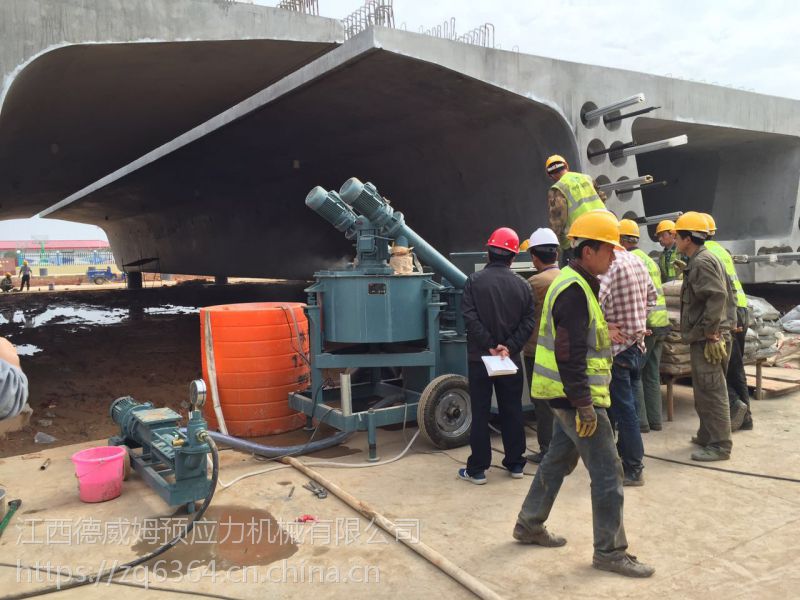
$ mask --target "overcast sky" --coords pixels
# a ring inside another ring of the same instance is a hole
[[[762,93],[800,99],[800,2],[783,0],[605,0],[601,2],[585,0],[394,0],[395,26],[416,32],[422,27],[428,29],[455,17],[456,33],[461,34],[488,22],[495,26],[495,44],[507,50],[516,49],[523,53],[733,86]],[[51,220],[0,221],[0,240],[29,239],[34,235],[48,234],[51,239],[106,239],[100,228]],[[362,0],[319,0],[321,17],[342,18],[363,4]],[[257,4],[276,6],[278,0],[253,0]]]

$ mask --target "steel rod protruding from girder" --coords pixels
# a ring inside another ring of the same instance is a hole
[[[637,116],[651,112],[660,108],[660,106],[653,106],[635,111],[628,113],[615,116],[611,116],[607,115],[603,117],[604,124],[608,124],[623,120],[632,117]]]
[[[636,155],[660,150],[684,145],[688,143],[688,138],[686,134],[645,144],[623,148],[618,154],[624,157]]]
[[[598,119],[608,114],[645,101],[645,97],[643,93],[639,93],[632,96],[608,105],[584,113],[583,118],[588,122]]]
[[[610,192],[631,186],[650,184],[654,181],[652,175],[646,175],[637,178],[618,181],[605,184],[597,185],[597,190],[605,192]]]
[[[639,224],[650,225],[656,224],[664,220],[670,220],[674,221],[684,213],[681,211],[676,211],[674,212],[637,218],[633,220]]]

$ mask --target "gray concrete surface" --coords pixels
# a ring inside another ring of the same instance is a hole
[[[221,272],[244,276],[309,277],[313,271],[348,254],[347,244],[301,204],[306,193],[316,184],[337,188],[352,175],[373,181],[442,252],[477,250],[493,226],[510,225],[526,233],[545,222],[543,200],[548,182],[541,170],[544,156],[563,153],[573,165],[606,182],[648,174],[668,181],[668,187],[610,197],[609,207],[621,216],[654,215],[666,211],[700,209],[713,212],[720,222],[720,241],[738,254],[800,247],[798,188],[800,113],[797,101],[680,80],[477,47],[401,31],[378,28],[364,32],[301,68],[295,65],[257,93],[173,139],[160,138],[165,143],[115,171],[109,169],[45,209],[45,215],[98,224],[107,231],[121,264],[151,258],[149,269],[188,273]],[[641,91],[658,111],[611,125],[581,122],[582,108],[605,105]],[[687,133],[689,145],[613,162],[606,155],[589,162],[586,149],[631,141],[642,143]],[[800,278],[800,265],[739,267],[742,280],[756,282]],[[3,204],[2,215],[18,214],[18,206],[33,207],[18,199]],[[47,175],[55,181],[65,173],[55,164]],[[52,198],[65,190],[44,182]],[[231,13],[253,9],[233,4]],[[298,20],[297,38],[306,33]]]
[[[338,485],[414,531],[418,519],[420,538],[506,598],[680,598],[709,600],[794,598],[800,578],[795,559],[800,549],[800,504],[795,483],[706,470],[645,458],[646,486],[625,490],[625,524],[632,552],[658,569],[654,578],[634,581],[591,569],[591,517],[588,476],[582,465],[565,481],[548,526],[569,539],[565,548],[553,549],[520,546],[509,537],[517,512],[532,479],[511,480],[504,471],[491,469],[487,486],[478,487],[456,479],[455,471],[468,454],[467,448],[433,454],[421,442],[401,461],[369,469],[318,468]],[[295,550],[285,547],[269,557],[248,553],[231,542],[216,549],[220,564],[260,564],[262,575],[272,565],[334,567],[379,566],[380,583],[293,583],[260,585],[201,577],[202,569],[156,582],[153,572],[151,584],[182,590],[220,593],[233,598],[261,598],[266,591],[275,598],[455,598],[473,597],[453,581],[394,540],[381,544],[364,518],[359,520],[360,537],[350,543],[327,541],[325,530],[358,515],[334,497],[319,501],[301,487],[306,478],[288,468],[244,480],[215,497],[216,519],[229,514],[235,524],[263,511],[284,522],[311,513],[323,520],[316,538],[305,537]],[[63,521],[78,530],[78,519],[95,519],[102,523],[162,516],[170,511],[135,477],[125,483],[121,498],[94,506],[79,503],[69,455],[83,446],[43,450],[37,458],[13,457],[0,460],[0,479],[11,497],[23,497],[24,508],[0,542],[0,561],[6,563],[66,565],[96,567],[103,561],[128,560],[138,555],[126,545],[90,543],[82,532],[79,545],[28,543],[60,534],[56,524]],[[754,403],[755,430],[735,434],[732,460],[714,465],[721,468],[800,478],[796,449],[799,394]],[[643,437],[647,454],[686,462],[693,447],[687,441],[698,426],[689,388],[676,386],[676,420]],[[179,597],[166,592],[99,586],[62,593],[63,597]],[[226,450],[223,454],[222,479],[229,482],[236,476],[272,466]],[[381,458],[393,457],[406,445],[402,431],[380,431],[378,441]],[[364,434],[352,439],[336,461],[360,462],[367,456]],[[37,586],[16,580],[15,568],[1,568],[0,581],[3,590],[28,591]],[[208,548],[178,548],[164,557],[183,563],[209,554]],[[37,470],[45,456],[53,459],[47,472]],[[528,443],[535,448],[535,434],[529,432]],[[492,445],[502,448],[498,437]]]

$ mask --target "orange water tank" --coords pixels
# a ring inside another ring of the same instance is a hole
[[[210,318],[217,384],[221,409],[229,434],[238,437],[253,437],[275,434],[296,429],[305,424],[305,416],[288,407],[288,393],[308,388],[310,373],[308,361],[308,325],[302,303],[265,302],[212,306],[200,309],[202,368],[209,395],[204,410],[204,414],[211,428],[220,429],[213,406],[213,388],[210,383],[206,355],[206,322]]]

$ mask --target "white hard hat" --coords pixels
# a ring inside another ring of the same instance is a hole
[[[551,245],[558,246],[559,242],[558,238],[552,230],[548,228],[539,228],[533,232],[529,239],[528,247]]]

